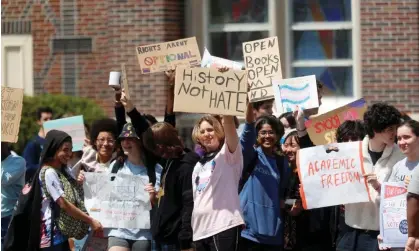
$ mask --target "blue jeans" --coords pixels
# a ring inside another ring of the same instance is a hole
[[[379,231],[366,230],[356,229],[348,227],[347,231],[341,239],[337,246],[337,251],[379,251],[377,236],[379,235]]]
[[[2,218],[1,219],[1,244],[3,244],[3,240],[7,232],[11,218],[13,217],[11,216],[7,216]]]

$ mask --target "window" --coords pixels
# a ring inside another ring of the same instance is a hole
[[[205,44],[212,55],[236,61],[243,62],[242,43],[244,42],[275,36],[274,26],[275,18],[275,0],[206,0],[204,7],[205,18],[204,25],[207,29],[205,33]]]
[[[359,87],[359,56],[357,39],[359,30],[358,25],[359,15],[357,10],[359,0],[288,0],[289,17],[288,18],[290,33],[290,41],[289,45],[290,57],[288,61],[290,64],[288,68],[289,72],[288,76],[299,76],[315,74],[317,78],[324,83],[324,93],[325,99],[330,98],[338,98],[342,99],[349,98],[358,97]]]
[[[90,38],[54,38],[52,43],[53,47],[53,53],[88,53],[92,52],[92,39]]]

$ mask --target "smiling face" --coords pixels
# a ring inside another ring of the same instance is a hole
[[[276,141],[277,143],[277,136],[275,132],[272,128],[272,126],[266,123],[267,124],[263,124],[258,133],[258,142],[262,148],[268,150],[272,150],[275,146]]]
[[[204,120],[205,121],[202,121],[199,127],[199,133],[198,140],[201,145],[205,148],[207,152],[212,152],[217,151],[220,145],[220,141],[217,136],[214,128],[211,124]]]
[[[109,157],[113,155],[115,144],[115,139],[112,133],[106,132],[100,132],[95,143],[98,154],[104,157]]]
[[[138,153],[140,149],[139,150],[139,145],[140,143],[138,139],[134,138],[123,138],[121,141],[121,145],[125,155],[129,155],[133,153]]]
[[[289,162],[295,162],[296,160],[297,151],[301,148],[300,147],[294,136],[289,136],[286,140],[282,146],[282,149],[284,153],[287,157]]]
[[[73,155],[72,150],[72,142],[64,142],[55,154],[54,159],[60,162],[60,164],[65,165],[70,161]]]
[[[374,132],[374,139],[376,139],[389,146],[393,145],[395,140],[396,136],[397,125],[393,125],[388,127],[381,132],[380,133],[376,132]]]
[[[400,127],[397,130],[397,142],[399,146],[401,151],[406,155],[409,155],[413,153],[417,153],[419,150],[419,137],[414,134],[411,128],[405,125]]]

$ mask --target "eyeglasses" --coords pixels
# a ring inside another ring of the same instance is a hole
[[[111,139],[107,139],[101,138],[102,139],[97,139],[97,142],[100,144],[104,144],[106,141],[109,145],[113,145],[115,144],[115,140]]]
[[[273,136],[275,135],[275,132],[273,131],[259,131],[259,135],[264,136],[268,136],[266,135]]]

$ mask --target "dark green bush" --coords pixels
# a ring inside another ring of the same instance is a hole
[[[13,150],[22,155],[25,146],[28,141],[33,138],[38,131],[39,127],[36,122],[36,112],[39,107],[47,106],[52,108],[54,112],[53,118],[59,118],[66,114],[71,114],[72,116],[83,115],[85,123],[90,124],[94,120],[106,117],[105,111],[101,107],[91,100],[86,98],[77,97],[61,95],[42,95],[33,97],[25,96],[23,102],[22,119],[21,119],[18,142],[12,145]]]

